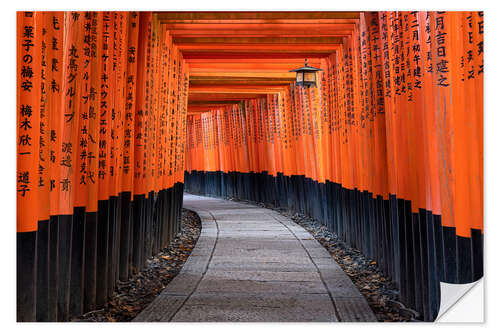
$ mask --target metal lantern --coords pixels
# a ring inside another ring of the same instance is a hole
[[[296,86],[311,87],[316,87],[316,72],[321,71],[323,70],[321,69],[309,66],[308,65],[307,59],[305,59],[305,63],[304,67],[298,68],[299,69],[290,70],[290,72],[296,72]]]

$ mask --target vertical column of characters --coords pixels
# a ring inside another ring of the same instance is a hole
[[[143,33],[147,35],[147,48],[145,52],[146,59],[145,86],[144,94],[145,94],[144,100],[143,119],[143,131],[142,135],[143,141],[142,172],[142,178],[138,179],[137,181],[142,183],[142,185],[146,194],[146,198],[148,198],[151,189],[150,182],[149,164],[150,158],[151,128],[150,119],[151,115],[152,95],[151,97],[152,91],[153,55],[154,50],[153,29],[153,14],[148,12],[144,18],[146,31]],[[141,24],[143,20],[143,12],[141,14]]]
[[[282,129],[282,116],[283,108],[282,97],[284,93],[284,89],[281,90],[274,94],[274,109],[275,129],[274,127],[275,133],[275,150],[276,158],[277,166],[276,164],[277,173],[283,174],[284,170],[284,162],[283,141],[284,139]]]
[[[231,171],[236,173],[237,169],[237,157],[235,149],[236,142],[235,133],[234,112],[234,110],[235,106],[233,105],[228,108],[228,115],[230,126],[230,152],[232,167]]]
[[[222,129],[220,125],[220,110],[222,109],[218,109],[214,111],[214,125],[216,129],[216,140],[215,138],[216,146],[216,155],[217,167],[216,171],[222,171],[223,166],[222,145],[221,134],[222,136]]]
[[[179,77],[177,83],[178,99],[177,103],[179,112],[179,126],[177,148],[177,152],[178,160],[176,160],[175,182],[182,182],[182,178],[185,149],[185,140],[186,112],[184,104],[185,98],[184,94],[185,76],[185,62],[179,50],[177,50],[178,55],[179,67]],[[223,162],[222,149],[222,142],[221,133],[219,133],[219,158],[220,168],[222,168],[224,164]],[[217,113],[218,123],[220,120],[220,112]]]
[[[35,12],[17,12],[17,116],[17,232],[29,232],[37,230],[38,214],[38,207],[29,207],[38,201],[38,166],[39,162],[40,100],[40,58],[35,52],[36,43],[41,43],[41,36],[35,35]]]
[[[237,158],[237,171],[241,173],[242,171],[243,173],[243,152],[241,124],[241,114],[242,106],[241,104],[239,105],[235,105],[234,109],[235,125],[236,148]]]
[[[248,148],[246,144],[245,130],[245,126],[246,126],[244,113],[246,112],[245,104],[242,105],[240,104],[237,110],[238,120],[238,135],[241,155],[240,153],[240,166],[239,171],[243,173],[248,173]],[[261,138],[263,138],[263,133],[261,133]]]
[[[324,183],[324,166],[325,158],[323,154],[322,129],[320,96],[321,82],[318,82],[318,87],[311,88],[309,92],[309,97],[311,109],[312,131],[312,138],[313,148],[312,153],[315,155],[313,172],[313,179],[318,182]]]
[[[184,183],[184,175],[185,159],[186,151],[187,117],[188,100],[189,80],[189,69],[187,64],[185,60],[181,58],[182,71],[181,82],[181,99],[180,106],[181,110],[182,128],[181,134],[180,153],[180,161],[178,167],[178,174],[177,181]],[[226,163],[224,163],[224,167],[226,168]],[[221,119],[222,117],[222,111],[221,113]]]
[[[173,43],[172,40],[172,46],[174,47],[176,56],[176,75],[174,83],[176,88],[175,89],[176,101],[175,105],[176,109],[176,126],[175,151],[174,170],[173,179],[174,185],[178,180],[179,170],[181,169],[181,165],[183,152],[182,152],[184,125],[185,117],[182,106],[183,98],[182,92],[183,80],[183,69],[182,65],[183,61],[181,53]],[[218,157],[218,163],[217,167],[219,171],[221,162]],[[219,151],[219,140],[217,135],[217,145]]]
[[[269,162],[267,154],[268,134],[268,130],[267,107],[267,98],[260,98],[255,100],[258,106],[260,112],[261,118],[261,123],[260,123],[262,134],[261,150],[260,155],[262,159],[261,167],[257,172],[268,171],[269,169]]]
[[[187,115],[187,125],[186,123],[187,131],[186,143],[185,154],[185,171],[191,173],[192,169],[192,165],[191,158],[192,152],[194,145],[194,139],[195,133],[194,135],[192,125],[193,119],[193,115]]]
[[[339,60],[341,63],[339,70],[339,79],[340,87],[339,92],[342,97],[342,110],[341,114],[342,132],[341,142],[342,176],[342,186],[348,189],[353,189],[351,178],[352,170],[353,166],[350,160],[349,150],[350,144],[350,103],[350,90],[348,86],[348,77],[349,79],[348,70],[349,66],[347,60],[348,54],[347,52],[346,37],[343,37],[342,51],[339,55]]]
[[[118,171],[116,189],[117,194],[124,192],[124,187],[123,189],[125,174],[124,166],[125,144],[125,136],[126,130],[125,126],[126,122],[126,112],[127,114],[126,106],[127,100],[126,96],[127,92],[127,47],[129,31],[130,12],[120,12],[120,21],[119,28],[120,34],[118,54],[117,60],[118,62],[117,82],[118,104],[115,103],[115,108],[117,108],[117,112],[119,128],[117,140],[119,154],[117,156]]]
[[[271,174],[273,169],[274,159],[272,152],[272,146],[271,142],[272,138],[271,127],[272,125],[270,113],[271,111],[271,104],[270,95],[266,93],[266,97],[261,99],[262,103],[263,111],[263,116],[264,120],[263,124],[264,128],[264,135],[265,141],[264,139],[265,159],[265,169],[262,171],[266,171],[269,174]]]
[[[452,105],[452,100],[451,83],[449,75],[450,51],[450,38],[447,34],[447,28],[450,24],[448,15],[444,12],[430,12],[431,38],[432,66],[434,73],[434,86],[437,102],[435,106],[437,125],[435,133],[437,137],[438,147],[438,164],[440,183],[440,194],[442,213],[442,225],[446,227],[455,227],[455,218],[454,214],[455,194],[454,161],[452,133],[453,129],[453,114],[450,108]]]
[[[331,181],[337,184],[341,184],[342,169],[341,164],[342,163],[341,156],[341,137],[342,135],[341,130],[342,126],[341,119],[341,109],[342,107],[338,93],[339,89],[339,74],[338,76],[339,66],[337,60],[339,56],[339,52],[338,50],[328,59],[329,65],[329,77],[328,81],[330,86],[329,95],[331,94],[329,112],[330,118],[329,127],[331,131],[332,159],[332,176]]]
[[[41,59],[40,55],[42,36],[37,33],[35,15],[41,14],[32,12],[17,12],[17,47],[16,88],[17,92],[16,105],[16,145],[17,161],[16,180],[17,236],[16,240],[17,248],[17,273],[16,277],[17,293],[17,321],[36,321],[36,241],[39,216],[38,202],[39,196],[38,184],[40,137],[40,87],[41,79],[40,75]]]
[[[296,162],[298,151],[298,133],[297,116],[295,98],[295,86],[292,82],[289,86],[287,90],[288,116],[288,120],[290,125],[290,142],[291,146],[290,163],[291,175],[297,175],[299,172],[298,167]]]
[[[351,76],[349,72],[350,71],[348,45],[348,40],[346,36],[343,39],[341,58],[342,63],[339,77],[341,85],[340,93],[343,97],[343,101],[342,124],[343,128],[342,147],[342,186],[348,189],[354,189],[353,176],[353,170],[354,166],[352,162],[350,150],[352,146],[351,140],[352,124],[354,121],[352,111],[352,96],[350,86],[350,80]]]
[[[188,131],[191,131],[192,135],[192,145],[190,153],[190,159],[191,171],[197,171],[198,169],[198,161],[199,157],[200,157],[198,152],[199,148],[199,141],[200,139],[198,129],[199,118],[198,114],[187,115],[191,118],[191,123],[188,128]]]
[[[401,134],[405,137],[406,143],[405,159],[406,165],[404,178],[408,178],[407,189],[407,195],[406,199],[411,201],[411,210],[415,215],[419,210],[419,198],[418,177],[419,169],[411,167],[417,164],[417,149],[415,139],[418,131],[415,106],[415,97],[413,91],[413,74],[411,70],[410,47],[411,49],[410,14],[410,12],[399,12],[400,28],[399,26],[401,44],[400,71],[400,75],[401,79],[400,86],[401,120],[403,125],[402,129],[405,131]],[[418,244],[415,244],[417,251],[418,249]],[[418,238],[419,232],[415,231]]]
[[[323,174],[324,182],[331,180],[332,164],[331,159],[332,161],[331,131],[330,126],[330,112],[331,105],[329,99],[329,84],[328,79],[329,75],[328,64],[328,60],[324,57],[321,61],[320,68],[324,71],[320,72],[320,90],[319,102],[320,104],[319,115],[321,130],[322,153],[323,157]]]
[[[102,48],[101,60],[99,94],[100,94],[99,113],[99,146],[98,169],[98,201],[108,200],[110,193],[110,178],[111,156],[111,150],[112,144],[111,140],[112,120],[112,109],[111,96],[114,90],[114,83],[111,79],[112,66],[113,34],[113,27],[114,15],[110,12],[104,12],[102,20],[102,41],[101,50]]]
[[[210,157],[208,137],[208,128],[207,119],[209,114],[208,112],[204,112],[201,116],[201,121],[203,140],[203,148],[205,152],[204,157],[203,165],[203,169],[202,170],[206,171],[209,167],[209,159]]]
[[[217,124],[217,113],[218,109],[212,111],[212,116],[211,120],[212,124],[212,130],[213,136],[212,141],[213,139],[213,152],[214,152],[213,156],[213,160],[214,166],[213,167],[214,171],[218,171],[220,163],[219,162],[219,157],[218,134],[219,130]]]
[[[245,154],[243,143],[243,128],[242,113],[246,110],[248,110],[248,106],[247,101],[242,101],[236,105],[234,110],[235,118],[235,133],[237,138],[236,140],[237,144],[238,162],[238,172],[244,172],[244,162],[245,158],[244,154]]]
[[[291,160],[292,148],[292,138],[291,131],[292,133],[290,114],[289,87],[284,88],[280,94],[280,104],[281,106],[279,115],[280,117],[280,123],[282,139],[283,163],[283,175],[289,177],[292,173],[292,164]]]
[[[347,137],[346,96],[344,93],[345,82],[344,63],[344,48],[342,43],[341,49],[336,53],[335,64],[335,72],[336,78],[335,82],[338,110],[337,112],[338,116],[337,142],[338,148],[338,155],[337,160],[339,161],[338,168],[339,182],[343,187],[347,187],[346,176],[346,165],[347,161],[345,149],[347,142]]]
[[[271,115],[273,122],[272,130],[273,144],[274,151],[272,153],[274,157],[275,163],[275,172],[274,176],[277,177],[278,173],[282,173],[282,165],[283,161],[282,148],[282,140],[280,126],[280,119],[279,115],[280,109],[280,93],[279,91],[272,94],[272,108]]]
[[[40,89],[39,96],[39,134],[39,145],[38,149],[39,153],[38,174],[37,184],[38,188],[38,221],[48,221],[50,208],[49,194],[50,190],[49,177],[49,145],[50,139],[49,135],[50,111],[47,106],[49,85],[48,78],[48,61],[49,37],[49,29],[51,29],[51,24],[49,14],[44,12],[37,12],[35,15],[35,35],[40,36],[39,45],[34,46],[36,54],[40,57],[40,67],[35,69],[38,71],[39,81],[39,86],[33,89]]]
[[[312,171],[314,163],[312,153],[311,154],[312,146],[312,137],[311,114],[311,108],[308,95],[309,88],[299,87],[300,91],[298,105],[301,111],[300,121],[302,130],[301,140],[302,144],[302,156],[301,156],[303,163],[303,175],[307,178],[312,178]]]
[[[234,141],[235,143],[234,147],[236,159],[236,170],[237,172],[241,172],[241,145],[240,141],[239,122],[239,105],[233,105],[234,131]]]
[[[197,146],[197,150],[196,151],[198,154],[196,160],[197,169],[195,170],[202,171],[203,167],[205,151],[203,145],[203,139],[202,118],[202,114],[198,114],[195,119],[195,127],[197,135],[196,142]]]
[[[280,108],[279,104],[280,98],[280,93],[279,92],[272,94],[272,109],[271,114],[273,121],[272,131],[273,143],[274,151],[272,152],[275,161],[275,165],[274,176],[278,176],[278,173],[282,173],[282,162],[283,158],[282,153],[282,144],[280,126],[280,119],[279,114]]]
[[[176,162],[178,151],[177,147],[178,141],[178,134],[180,126],[179,122],[180,116],[178,105],[179,98],[178,93],[179,64],[177,51],[173,45],[169,34],[166,40],[169,54],[169,59],[168,61],[170,69],[168,73],[168,95],[169,97],[167,107],[169,113],[168,116],[168,120],[171,126],[165,131],[166,137],[167,147],[169,147],[170,151],[168,163],[165,167],[168,168],[168,185],[172,187],[173,181],[173,177],[176,167]]]
[[[227,174],[231,171],[230,169],[231,165],[229,153],[229,134],[228,121],[227,114],[228,106],[224,106],[224,107],[220,109],[220,111],[221,125],[223,130],[222,139],[223,161],[224,165],[223,173]]]
[[[58,264],[57,271],[57,319],[61,321],[68,320],[70,309],[70,301],[74,300],[70,295],[70,289],[74,286],[70,281],[78,281],[78,274],[71,278],[73,268],[79,269],[72,264],[71,259],[77,258],[81,249],[80,244],[72,244],[72,234],[77,235],[72,230],[73,225],[81,225],[73,220],[75,202],[80,173],[78,167],[78,140],[80,125],[80,112],[83,63],[84,16],[82,12],[66,12],[65,17],[66,36],[64,41],[62,101],[61,142],[60,152],[61,156],[60,180],[61,184],[60,203],[60,211],[58,220],[57,245]]]
[[[126,58],[126,75],[125,106],[124,110],[125,114],[124,129],[123,152],[123,191],[132,193],[131,198],[133,198],[135,164],[134,166],[135,154],[135,141],[135,134],[136,93],[137,87],[138,41],[140,18],[138,12],[132,12],[128,14],[128,39],[125,52]]]
[[[51,217],[59,214],[59,199],[61,184],[59,180],[60,174],[60,159],[61,153],[59,148],[61,145],[61,105],[62,92],[63,52],[64,26],[64,12],[52,12],[49,17],[51,21],[50,29],[47,30],[49,35],[48,49],[48,68],[47,79],[48,83],[47,104],[47,110],[50,110],[50,133],[49,154],[50,212]]]
[[[151,87],[151,98],[150,121],[150,137],[149,135],[150,145],[149,149],[150,155],[150,159],[147,163],[150,165],[149,174],[150,191],[156,192],[157,172],[158,165],[157,158],[158,125],[158,104],[160,95],[159,90],[160,81],[159,74],[161,55],[161,32],[160,25],[155,15],[153,17],[153,41],[152,64]]]
[[[468,73],[466,81],[466,90],[473,93],[474,104],[469,106],[472,111],[470,119],[471,123],[469,134],[471,138],[470,142],[474,158],[469,158],[470,168],[470,175],[471,189],[470,193],[471,207],[471,228],[475,231],[479,231],[483,232],[483,149],[483,98],[484,62],[484,12],[469,12],[466,17],[466,34],[464,42],[464,48],[467,53],[467,57]],[[474,278],[482,276],[482,258],[477,262],[481,270],[475,274]],[[468,60],[472,53],[472,61]],[[472,31],[472,42],[470,37]],[[474,69],[474,76],[471,75]],[[469,19],[472,15],[472,20]]]
[[[152,143],[154,139],[152,119],[154,102],[154,76],[156,65],[157,53],[156,46],[156,36],[157,32],[155,15],[152,14],[151,24],[148,27],[148,32],[151,37],[150,46],[148,49],[147,60],[147,64],[149,64],[147,75],[146,92],[146,107],[144,111],[145,125],[145,130],[144,134],[145,142],[145,154],[143,170],[143,179],[146,184],[146,197],[149,198],[149,195],[152,190]]]
[[[222,163],[221,162],[221,157],[220,153],[221,149],[220,144],[220,133],[221,129],[219,125],[219,109],[213,111],[214,136],[215,154],[215,171],[220,171]]]
[[[248,126],[249,124],[248,133],[249,140],[250,146],[249,144],[250,164],[250,170],[255,171],[259,170],[259,160],[257,142],[257,136],[256,136],[258,125],[256,121],[256,113],[252,107],[253,103],[245,100],[245,107],[248,107],[247,113],[248,119]]]
[[[414,213],[421,209],[426,209],[430,211],[432,206],[430,200],[430,171],[428,165],[428,143],[426,139],[424,114],[426,109],[425,105],[424,96],[423,82],[422,78],[423,74],[423,64],[421,44],[422,44],[421,27],[422,22],[418,12],[406,13],[408,29],[407,36],[408,41],[407,50],[408,56],[406,60],[408,77],[407,82],[407,100],[411,107],[413,123],[410,135],[409,148],[413,150],[414,162],[418,167],[413,170],[416,174],[415,192],[416,198],[415,197]]]
[[[365,87],[368,95],[365,99],[365,103],[369,103],[368,107],[364,106],[368,113],[369,123],[369,132],[368,136],[370,144],[369,159],[371,159],[371,173],[368,175],[370,183],[373,198],[384,195],[380,184],[385,181],[383,174],[377,175],[380,163],[380,160],[386,160],[386,155],[380,155],[377,145],[378,141],[378,125],[376,122],[377,112],[378,110],[377,103],[376,79],[375,76],[378,69],[380,78],[380,73],[381,65],[375,68],[372,55],[374,46],[371,27],[370,22],[371,24],[372,17],[371,13],[365,13],[365,27],[367,36],[366,40],[367,68],[368,66]],[[378,48],[378,30],[377,28],[375,37],[377,40],[376,45]],[[377,58],[381,58],[379,54]]]
[[[79,51],[82,65],[78,73],[76,80],[81,81],[80,90],[80,98],[77,102],[79,106],[78,114],[74,116],[79,118],[79,126],[77,132],[77,146],[74,147],[77,153],[77,159],[75,162],[76,169],[75,190],[75,207],[79,207],[85,208],[88,200],[88,158],[89,126],[90,85],[91,65],[91,52],[90,48],[91,42],[91,16],[90,12],[85,12],[80,19],[82,19],[84,28],[83,33],[83,40],[82,47]]]
[[[267,94],[265,100],[263,98],[263,105],[264,117],[264,121],[263,125],[265,126],[264,131],[265,129],[265,144],[266,168],[262,171],[267,171],[269,175],[273,173],[274,165],[274,158],[272,140],[272,130],[271,125],[272,127],[271,112],[271,108],[272,108],[270,99],[271,95]]]
[[[260,168],[256,171],[259,173],[269,170],[269,165],[267,145],[268,143],[268,130],[267,107],[267,98],[260,98],[253,100],[256,104],[259,111],[260,117],[261,142],[260,145],[260,153],[259,155],[261,159]]]
[[[221,111],[222,120],[223,124],[224,132],[224,145],[225,167],[225,172],[229,174],[232,170],[232,158],[230,148],[231,141],[230,136],[230,122],[229,118],[230,106],[225,106]]]
[[[221,110],[221,119],[224,131],[224,157],[225,169],[225,173],[230,174],[228,173],[232,171],[231,168],[230,143],[230,131],[229,124],[228,111],[230,107],[228,106],[224,106]]]
[[[138,21],[138,42],[136,51],[137,55],[135,62],[137,64],[136,71],[135,107],[133,140],[134,144],[133,163],[133,189],[134,195],[145,195],[147,191],[145,186],[144,177],[146,176],[144,171],[146,156],[146,129],[147,121],[146,112],[148,99],[149,87],[148,79],[150,63],[149,55],[151,51],[151,38],[150,29],[152,14],[151,12],[140,12]]]
[[[101,84],[103,52],[102,46],[103,40],[103,12],[90,12],[90,33],[89,37],[90,41],[88,48],[85,52],[89,52],[90,56],[90,71],[89,87],[86,96],[81,96],[88,104],[88,139],[86,143],[87,147],[87,168],[86,175],[88,190],[87,212],[97,212],[98,207],[99,185],[99,162],[100,124],[100,110],[101,94],[99,93]]]
[[[261,125],[262,125],[260,108],[258,106],[257,100],[252,100],[250,101],[245,101],[244,104],[251,116],[252,121],[254,125],[254,137],[252,143],[252,148],[254,159],[253,166],[255,171],[258,172],[262,169],[262,162],[263,164],[261,153],[261,147],[262,143],[261,140],[262,136],[262,132]]]
[[[187,114],[186,119],[186,142],[185,146],[184,167],[184,171],[186,171],[190,173],[193,169],[192,162],[193,157],[192,156],[194,150],[195,134],[194,130],[193,129],[193,120],[194,116],[191,114]]]
[[[210,110],[211,111],[204,113],[205,119],[205,137],[206,141],[207,157],[205,166],[205,170],[208,171],[212,171],[213,152],[212,141],[212,132],[211,123],[212,111]]]
[[[223,143],[224,165],[224,172],[229,174],[232,170],[232,164],[231,159],[232,157],[230,151],[230,123],[229,114],[230,106],[225,106],[220,110],[221,118],[221,122],[224,133],[223,136]]]
[[[404,57],[403,52],[402,29],[400,15],[402,14],[398,12],[391,12],[389,21],[391,30],[390,43],[391,55],[390,62],[392,71],[391,78],[393,89],[393,95],[394,105],[393,112],[395,141],[394,141],[397,158],[397,166],[396,171],[398,182],[398,197],[406,200],[410,200],[408,193],[409,188],[408,157],[408,148],[407,135],[403,129],[406,128],[406,120],[404,116],[405,110],[402,104],[402,90],[401,59]]]
[[[156,113],[157,121],[157,136],[155,153],[157,157],[157,163],[155,192],[157,192],[168,186],[166,181],[171,181],[167,174],[170,170],[168,164],[171,157],[171,151],[167,134],[170,114],[170,100],[171,87],[169,77],[172,71],[171,65],[169,62],[171,58],[170,49],[167,44],[168,42],[168,37],[166,33],[166,27],[160,23],[159,28],[159,58],[157,90],[159,95],[157,98],[157,109]]]
[[[317,109],[315,105],[314,96],[314,91],[318,89],[317,87],[311,87],[306,90],[304,95],[307,107],[306,113],[307,129],[307,147],[306,147],[310,161],[309,169],[309,178],[315,181],[319,180],[318,179],[318,165],[320,162],[321,158],[320,154],[318,150],[318,140],[319,136],[317,134]]]
[[[242,106],[241,103],[237,109],[237,128],[239,148],[239,154],[240,162],[239,171],[242,173],[246,173],[246,167],[247,167],[246,163],[247,151],[245,143],[244,130],[244,123],[243,114],[245,111],[244,103]]]
[[[264,116],[265,136],[265,161],[266,166],[263,171],[267,171],[269,175],[270,174],[275,174],[274,169],[275,169],[274,160],[274,147],[272,135],[272,119],[271,114],[272,110],[271,101],[271,95],[267,94],[265,98],[265,102],[266,102],[263,106]]]
[[[441,32],[443,38],[448,37],[450,40],[450,49],[446,51],[450,52],[450,62],[446,64],[449,69],[449,75],[452,87],[452,98],[453,102],[452,106],[453,118],[453,136],[455,151],[455,157],[456,203],[455,201],[456,234],[461,237],[470,238],[471,204],[471,199],[470,194],[472,190],[470,184],[471,176],[470,171],[472,151],[472,141],[475,146],[475,140],[472,140],[472,134],[469,128],[475,127],[471,123],[475,116],[470,116],[474,109],[468,105],[466,106],[466,100],[470,100],[474,104],[474,90],[467,91],[466,80],[472,80],[475,76],[474,66],[466,68],[464,55],[465,45],[465,22],[462,12],[454,12],[448,18],[452,31]],[[470,94],[472,98],[465,98],[466,94]]]
[[[425,110],[431,110],[423,113],[424,120],[424,128],[425,142],[427,142],[425,157],[426,155],[427,164],[426,168],[429,173],[429,182],[426,188],[428,207],[435,215],[441,215],[440,189],[440,185],[438,151],[438,143],[436,135],[437,121],[437,114],[435,111],[436,96],[434,86],[434,75],[432,57],[432,51],[431,21],[430,12],[419,12],[420,30],[420,34],[421,40],[420,44],[422,55],[422,85]]]
[[[387,157],[386,129],[385,120],[385,109],[384,92],[382,51],[380,43],[381,36],[380,31],[379,18],[377,13],[367,13],[366,17],[369,30],[371,67],[372,73],[373,116],[374,144],[375,166],[374,165],[375,187],[374,194],[381,195],[384,199],[388,200],[388,180]]]
[[[65,26],[67,30],[64,42],[63,67],[63,84],[62,88],[63,118],[61,124],[61,145],[60,149],[61,155],[60,181],[61,185],[60,204],[60,214],[65,215],[72,215],[76,189],[75,182],[78,182],[76,169],[77,147],[78,143],[77,138],[79,122],[80,117],[79,112],[81,93],[81,80],[78,79],[82,67],[83,55],[82,51],[83,33],[83,27],[84,21],[80,12],[72,12],[70,13],[65,13]]]
[[[360,26],[360,38],[359,42],[360,68],[361,103],[360,126],[361,136],[363,148],[362,149],[361,158],[365,171],[364,178],[365,188],[374,198],[376,194],[375,181],[376,183],[375,168],[377,156],[374,153],[375,146],[374,143],[374,123],[375,107],[372,82],[372,71],[373,65],[371,59],[371,42],[368,17],[365,13],[361,13]]]
[[[400,143],[398,146],[400,155],[400,167],[399,171],[401,175],[402,185],[402,198],[411,201],[414,197],[413,193],[415,186],[415,175],[414,171],[410,169],[410,161],[413,157],[413,153],[409,146],[409,138],[411,135],[409,132],[412,122],[408,121],[407,117],[413,113],[409,109],[409,105],[407,101],[407,88],[406,83],[407,79],[406,66],[406,48],[408,44],[406,30],[407,32],[406,22],[407,12],[397,12],[394,16],[393,24],[394,34],[394,70],[395,75],[394,78],[396,105],[397,136]]]
[[[111,12],[112,19],[110,33],[110,50],[109,55],[110,59],[109,78],[109,83],[111,87],[109,91],[109,108],[110,116],[108,126],[110,132],[109,147],[109,166],[108,170],[109,176],[109,185],[108,189],[110,197],[116,197],[117,183],[117,173],[118,165],[117,161],[118,147],[118,134],[120,127],[117,106],[120,89],[117,78],[119,69],[118,66],[120,36],[120,32],[119,28],[121,20],[120,19],[120,13],[116,12]]]
[[[362,103],[363,92],[362,85],[362,78],[360,72],[360,66],[361,62],[360,57],[360,35],[359,24],[357,24],[352,35],[348,37],[349,42],[348,45],[350,76],[351,88],[353,123],[352,141],[353,145],[352,153],[353,162],[355,166],[353,169],[353,178],[355,186],[359,191],[367,190],[365,182],[368,168],[363,163],[366,145],[363,139],[361,123],[361,119],[363,110]]]
[[[305,162],[306,157],[304,151],[304,141],[305,129],[304,112],[302,100],[303,90],[305,88],[299,87],[293,87],[294,93],[293,95],[294,99],[294,119],[296,131],[296,141],[295,162],[297,169],[297,175],[305,175],[306,161]]]
[[[393,74],[393,69],[391,60],[393,57],[393,48],[391,47],[392,41],[391,35],[393,34],[392,24],[392,13],[386,12],[379,12],[378,14],[381,39],[380,37],[381,60],[383,64],[383,87],[385,111],[386,137],[388,177],[388,188],[389,194],[398,195],[398,182],[397,175],[398,162],[396,145],[397,145],[395,133],[394,108],[395,108],[393,94],[394,89],[392,80]]]
[[[356,189],[360,189],[360,172],[358,151],[360,146],[359,139],[359,94],[357,93],[359,89],[358,70],[356,59],[356,53],[355,37],[359,36],[359,32],[356,27],[354,33],[346,38],[346,49],[347,88],[349,99],[349,112],[348,116],[349,122],[349,160],[352,166],[349,170],[349,175],[351,179],[352,188]]]
[[[334,55],[337,51],[337,50],[324,59],[324,81],[322,87],[324,91],[324,114],[325,130],[327,133],[327,141],[328,158],[326,162],[329,169],[327,179],[331,182],[335,182],[336,172],[336,159],[338,158],[335,145],[335,135],[336,131],[335,126],[335,119],[337,116],[337,103],[335,103],[334,88],[334,76],[335,78],[334,69]]]

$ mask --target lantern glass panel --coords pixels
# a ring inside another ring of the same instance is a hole
[[[304,80],[305,82],[309,82],[314,83],[316,80],[316,76],[315,72],[307,72],[305,73],[304,74]]]
[[[303,80],[303,74],[305,73],[301,72],[297,72],[296,77],[296,81],[298,82],[302,82]]]

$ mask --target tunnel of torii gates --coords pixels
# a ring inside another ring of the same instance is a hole
[[[17,12],[17,317],[19,321],[63,321],[106,305],[118,280],[125,280],[145,267],[145,260],[167,245],[179,230],[183,192],[255,201],[311,216],[376,263],[399,288],[401,301],[431,321],[437,316],[440,300],[439,282],[468,283],[481,278],[483,267],[483,12]],[[302,66],[307,57],[309,65],[320,68],[316,87],[297,87],[292,69]]]

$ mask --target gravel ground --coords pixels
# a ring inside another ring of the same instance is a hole
[[[155,256],[147,260],[147,267],[142,271],[132,277],[129,281],[125,282],[118,281],[112,298],[108,303],[107,307],[87,313],[77,318],[73,318],[72,321],[95,322],[127,322],[131,320],[154,300],[166,286],[179,272],[192,251],[198,239],[201,229],[201,222],[197,214],[183,208],[182,211],[182,224],[181,233],[173,240],[169,246],[165,248]]]

